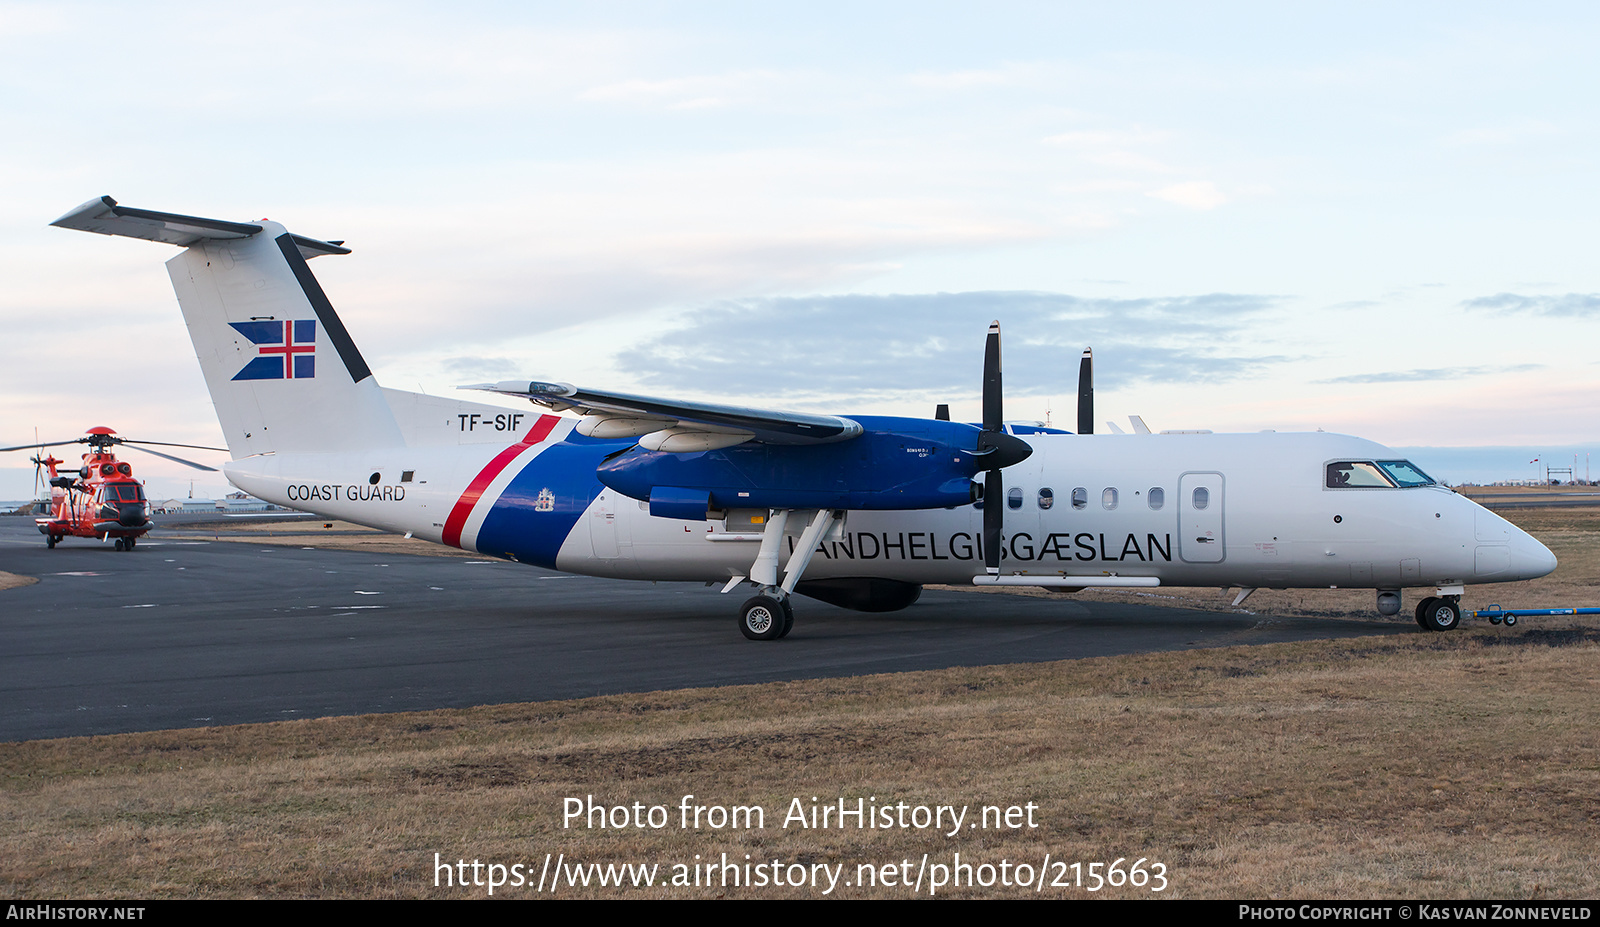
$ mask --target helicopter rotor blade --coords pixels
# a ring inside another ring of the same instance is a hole
[[[227,453],[229,449],[215,447],[162,442],[148,441],[129,439],[123,439],[119,438],[116,443],[135,445],[149,445],[171,447],[179,447],[195,449],[200,449]]]
[[[85,439],[76,439],[66,441],[43,443],[36,443],[20,446],[0,448],[0,452],[7,452],[23,450],[32,450],[34,449],[43,450],[44,448],[67,445],[75,443],[85,443]]]
[[[182,464],[198,470],[215,472],[217,468],[211,467],[176,456],[142,447],[134,446],[130,449],[136,450]],[[179,447],[188,445],[175,445]]]

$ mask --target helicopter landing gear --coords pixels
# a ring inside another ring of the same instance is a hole
[[[118,551],[133,551],[136,541],[134,537],[116,538],[115,549]]]
[[[47,536],[47,549],[54,549],[62,538],[62,536],[51,534]]]

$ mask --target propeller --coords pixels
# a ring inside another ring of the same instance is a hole
[[[1088,435],[1094,433],[1094,400],[1092,347],[1085,347],[1080,362],[1078,398],[1078,425],[1077,430],[1079,434]]]
[[[974,455],[980,459],[985,469],[984,504],[984,553],[987,573],[998,574],[1005,504],[1002,469],[1025,460],[1033,452],[1030,445],[1005,431],[1003,421],[1002,384],[999,322],[991,322],[987,337],[984,363],[982,409],[983,419]]]

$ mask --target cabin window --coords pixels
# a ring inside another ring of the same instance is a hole
[[[1023,506],[1024,498],[1023,490],[1019,487],[1014,487],[1008,491],[1007,498],[1007,503],[1009,508],[1015,510],[1019,509]]]
[[[1192,507],[1196,510],[1203,510],[1207,508],[1209,504],[1209,490],[1205,487],[1196,487],[1192,494]]]
[[[1072,508],[1080,510],[1086,508],[1087,504],[1087,490],[1083,487],[1077,487],[1072,490]]]
[[[1390,488],[1394,485],[1374,463],[1364,461],[1347,461],[1327,464],[1325,488]]]
[[[1046,487],[1039,490],[1038,494],[1037,503],[1040,510],[1050,510],[1053,506],[1053,489]]]
[[[403,470],[400,479],[401,482],[412,482],[414,477],[414,470]]]
[[[1148,490],[1147,499],[1148,505],[1151,510],[1160,510],[1164,504],[1164,490],[1160,487],[1153,487]]]
[[[1389,477],[1404,488],[1419,486],[1436,485],[1435,481],[1409,461],[1405,460],[1379,460],[1376,464],[1382,468]]]
[[[1118,491],[1114,488],[1105,488],[1102,494],[1102,507],[1107,510],[1112,510],[1116,508],[1118,504]]]

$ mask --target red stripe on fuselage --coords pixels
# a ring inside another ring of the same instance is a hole
[[[447,545],[461,547],[460,541],[465,522],[489,485],[517,456],[531,446],[543,441],[560,421],[559,416],[541,415],[520,442],[503,450],[476,476],[454,506],[445,524],[442,540]]]

